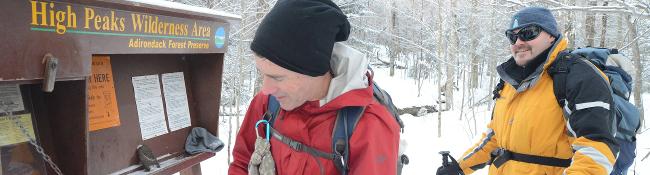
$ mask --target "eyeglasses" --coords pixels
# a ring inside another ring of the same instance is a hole
[[[516,44],[517,38],[518,38],[522,40],[523,41],[529,41],[533,40],[537,37],[538,37],[542,30],[540,27],[533,25],[531,26],[525,27],[521,29],[516,33],[513,32],[515,31],[506,31],[506,35],[512,45]]]

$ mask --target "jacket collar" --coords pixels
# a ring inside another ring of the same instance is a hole
[[[368,72],[367,68],[369,61],[364,54],[348,46],[338,42],[334,46],[330,63],[332,67],[331,70],[334,76],[331,80],[327,95],[319,101],[321,107],[349,91],[356,89],[362,89],[368,87],[368,78],[365,74]]]
[[[307,102],[297,109],[310,113],[317,113],[337,110],[347,106],[367,106],[373,101],[373,93],[371,84],[372,80],[372,76],[368,72],[369,59],[364,54],[342,43],[338,42],[334,44],[331,62],[331,69],[333,76],[326,96],[320,100]]]

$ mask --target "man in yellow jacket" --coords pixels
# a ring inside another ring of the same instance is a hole
[[[489,175],[536,175],[583,174],[606,175],[611,172],[618,152],[618,146],[614,140],[612,104],[613,104],[608,82],[603,73],[587,61],[581,60],[574,61],[567,74],[566,93],[566,100],[558,103],[554,93],[553,78],[548,74],[549,68],[560,52],[566,49],[567,42],[557,29],[557,22],[548,9],[536,7],[527,7],[514,14],[506,34],[511,44],[512,58],[497,67],[497,71],[502,81],[498,85],[501,90],[495,92],[496,103],[493,112],[491,121],[479,142],[472,147],[459,159],[455,174],[470,174],[479,169],[489,165]],[[454,172],[448,167],[441,167],[446,172]]]

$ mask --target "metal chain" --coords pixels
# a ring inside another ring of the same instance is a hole
[[[33,138],[29,135],[27,130],[18,119],[14,116],[12,112],[5,112],[3,113],[8,114],[7,116],[11,118],[11,119],[17,127],[19,127],[22,133],[25,137],[29,139],[29,142],[41,156],[43,160],[45,160],[49,165],[55,172],[58,175],[63,175],[62,171],[59,168],[52,160],[44,151],[43,147],[42,147],[36,142],[34,138]],[[4,104],[2,106],[6,107]],[[9,111],[5,109],[4,111]]]

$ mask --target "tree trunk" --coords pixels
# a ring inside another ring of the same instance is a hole
[[[261,91],[263,80],[262,81],[262,76],[260,72],[257,72],[255,80],[254,87],[253,96],[257,94],[257,93]]]
[[[423,52],[424,52],[422,48],[420,48],[416,50],[420,51],[419,52],[417,56],[417,60],[415,64],[416,65],[416,69],[417,83],[416,81],[417,88],[418,94],[417,92],[417,97],[421,97],[421,91],[424,79],[423,74],[425,66],[425,65],[420,63],[424,60]],[[423,5],[423,0],[421,0],[419,5],[420,7],[419,12],[420,21],[423,21],[424,17],[424,12],[423,8],[424,4]],[[420,24],[419,29],[418,36],[423,37],[423,33],[424,29]],[[419,39],[419,45],[423,45],[423,41]]]
[[[438,27],[437,32],[438,30],[437,39],[437,50],[436,55],[440,61],[445,55],[444,50],[443,27],[444,20],[442,14],[443,9],[442,7],[443,3],[442,0],[438,0],[437,19]],[[441,113],[443,109],[442,104],[442,93],[443,88],[442,83],[442,73],[443,63],[439,63],[437,71],[437,87],[438,85],[437,92],[438,116],[437,135],[439,139],[442,135],[442,128],[441,130],[442,124]]]
[[[454,49],[459,49],[460,45],[458,39],[458,19],[455,7],[456,7],[456,1],[451,1],[450,15],[452,16],[451,23],[454,25],[447,31],[450,31],[451,35],[450,39],[450,43],[454,48],[447,47],[447,57],[451,64],[447,64],[446,75],[445,92],[446,110],[453,109],[454,96],[455,78],[456,73],[455,72],[457,64],[457,52],[451,51],[449,50]]]
[[[232,149],[231,151],[232,145],[232,136],[233,138],[232,131],[233,130],[232,123],[232,116],[229,116],[228,121],[228,143],[227,152],[228,150],[227,162],[229,165],[232,161],[231,157]]]
[[[235,106],[236,110],[235,115],[235,121],[236,125],[235,133],[238,133],[241,124],[240,123],[240,119],[241,111],[240,106],[242,105],[241,101],[243,97],[243,88],[245,88],[244,83],[245,72],[244,69],[244,61],[248,59],[245,58],[240,58],[238,62],[238,74],[237,83],[235,87],[234,87],[236,91],[235,98]],[[245,47],[239,47],[239,53],[245,53]],[[242,43],[243,46],[243,42],[239,42]]]
[[[495,87],[495,79],[499,77],[498,76],[495,72],[497,63],[498,62],[496,56],[497,58],[498,49],[489,49],[490,51],[491,58],[486,62],[488,63],[487,70],[487,74],[489,77],[489,87],[487,88],[488,94],[492,94],[491,92],[493,91],[493,87]],[[498,26],[497,18],[492,18],[490,28],[491,31],[496,31],[500,30],[496,27]],[[497,14],[496,9],[492,9],[491,16],[496,16]],[[488,109],[492,109],[493,102],[489,102],[491,103],[488,103]],[[492,0],[492,3],[496,3],[496,0]]]
[[[461,105],[460,110],[459,121],[461,121],[463,117],[464,109],[466,102],[465,103],[466,95],[466,90],[467,92],[470,88],[467,87],[466,79],[467,73],[466,71],[461,71],[463,72],[459,74],[462,76],[463,88],[461,98]]]
[[[396,58],[399,54],[399,39],[396,37],[392,37],[393,39],[393,47],[391,47],[390,52],[390,74],[388,74],[392,77],[395,73],[395,64]],[[391,29],[391,33],[396,36],[398,35],[397,30],[397,24],[396,19],[397,21],[397,16],[395,11],[394,8],[397,8],[395,4],[397,2],[393,1],[391,7],[391,11],[390,15],[391,15],[390,19]]]
[[[421,56],[417,58],[417,62],[415,64],[416,81],[417,91],[417,97],[420,97],[421,95],[421,91],[423,84],[425,78],[422,75],[424,71],[423,69],[424,65],[419,63],[422,59]]]
[[[479,38],[478,40],[478,35],[474,33],[478,30],[469,30],[469,34],[471,39],[471,46],[469,50],[471,59],[470,64],[471,64],[470,75],[471,75],[469,84],[471,89],[475,89],[478,88],[479,80],[479,60],[476,49],[478,46]],[[472,0],[472,12],[476,12],[478,8],[478,0]],[[471,17],[470,22],[471,28],[478,28],[477,22],[476,19],[472,18]]]
[[[269,8],[265,0],[258,0],[257,3],[257,7],[256,21],[261,21],[261,20],[264,16],[266,14],[265,11]],[[260,91],[263,84],[263,78],[260,73],[258,73],[255,80],[254,87],[253,96],[259,92]]]
[[[643,102],[641,98],[641,92],[643,91],[642,72],[645,69],[641,63],[641,59],[639,47],[638,40],[634,40],[637,36],[637,27],[636,27],[638,20],[632,20],[630,16],[628,16],[626,21],[630,30],[630,40],[632,43],[631,47],[632,49],[633,60],[635,68],[634,78],[634,97],[635,105],[639,108],[641,120],[642,125],[644,122],[644,113]]]
[[[592,12],[586,12],[587,14],[585,24],[585,32],[586,36],[587,46],[594,46],[595,30],[595,14]],[[588,6],[595,6],[597,5],[597,1],[590,0],[588,3]]]
[[[602,26],[601,33],[600,37],[601,37],[600,47],[606,47],[606,39],[607,23],[608,17],[607,13],[603,13],[602,20]],[[605,1],[603,5],[604,6],[608,6],[608,1]]]
[[[442,110],[438,110],[438,122],[437,129],[438,127],[437,134],[438,138],[441,138],[442,134],[442,128],[441,130],[442,125],[442,121],[441,116],[442,116],[441,114]],[[441,99],[440,97],[442,96],[438,95],[438,101],[442,100]]]
[[[568,11],[566,12],[565,31],[566,37],[568,41],[567,49],[568,48],[573,48],[575,47],[575,43],[576,29],[575,19],[577,19],[577,15],[576,12]],[[565,3],[575,6],[576,2],[573,0],[566,0]]]
[[[442,108],[443,104],[442,103],[442,92],[443,86],[441,86],[442,82],[442,70],[440,65],[439,68],[437,70],[438,74],[437,72],[438,77],[437,80],[438,90],[437,95],[438,113],[438,117],[437,134],[438,138],[441,138],[442,134],[442,130],[441,128],[442,124],[441,113],[443,109]]]
[[[625,26],[629,25],[625,21],[629,20],[628,19],[628,15],[621,14],[617,19],[617,32],[618,30],[616,37],[616,46],[615,48],[621,49],[625,44],[626,33]]]

